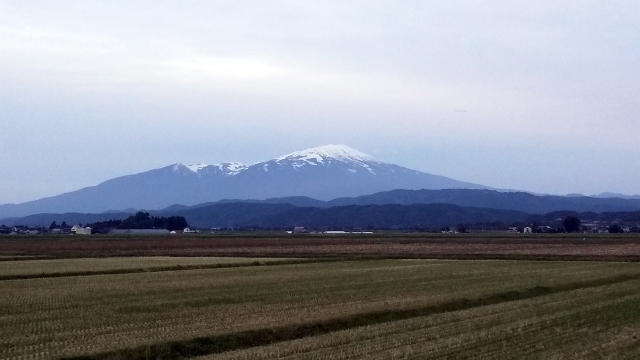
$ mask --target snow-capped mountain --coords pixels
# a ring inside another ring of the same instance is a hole
[[[369,163],[380,163],[370,156],[344,145],[334,145],[333,144],[295,152],[279,157],[271,161],[278,165],[290,165],[295,169],[300,168],[306,165],[316,166],[321,165],[329,165],[334,162],[339,162],[353,165],[353,167],[361,167],[370,171]],[[239,163],[224,163],[220,164],[198,164],[192,165],[174,164],[174,168],[176,172],[180,172],[183,166],[195,173],[202,175],[214,173],[228,175],[236,175],[253,166],[263,164],[263,169],[266,173],[270,164],[264,163],[255,164],[251,166]],[[355,168],[350,171],[357,171]]]
[[[95,186],[56,196],[20,204],[0,205],[0,218],[48,212],[99,212],[132,208],[141,209],[159,209],[175,204],[189,205],[225,199],[262,199],[291,196],[306,196],[322,200],[351,196],[357,196],[395,189],[445,189],[449,188],[488,189],[484,186],[463,182],[444,177],[421,172],[379,161],[368,155],[344,145],[328,145],[291,153],[275,159],[250,165],[234,163],[185,165],[177,164],[137,174],[114,178]]]
[[[315,165],[319,163],[324,164],[325,162],[338,161],[355,164],[361,164],[365,162],[378,162],[371,156],[363,153],[344,145],[335,145],[331,144],[328,145],[295,152],[275,159],[277,162],[288,161],[293,161]]]

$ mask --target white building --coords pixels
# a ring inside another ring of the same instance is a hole
[[[306,227],[294,227],[293,232],[295,234],[304,233],[308,233],[308,231]]]
[[[84,235],[90,235],[91,233],[91,229],[90,227],[86,227],[84,228],[78,225],[74,225],[71,229],[71,233],[73,234]]]

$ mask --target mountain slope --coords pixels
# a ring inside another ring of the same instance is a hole
[[[202,207],[196,208],[170,213],[173,215],[184,216],[192,227],[203,227],[207,228],[216,227],[231,228],[251,224],[251,226],[262,226],[261,220],[262,218],[290,211],[294,211],[299,208],[289,204],[268,204],[246,203],[220,203]]]
[[[115,178],[95,186],[56,196],[19,204],[0,205],[0,218],[22,216],[39,213],[59,213],[70,212],[97,213],[109,210],[130,209],[161,209],[174,204],[191,205],[228,199],[261,199],[304,196],[322,200],[327,200],[339,197],[351,197],[395,189],[443,189],[452,188],[487,189],[481,185],[463,182],[440,176],[420,172],[399,166],[378,161],[372,157],[343,145],[328,145],[293,153],[271,160],[248,166],[236,163],[228,163],[212,165],[201,164],[189,166],[177,164],[137,174]]]
[[[362,196],[338,198],[328,201],[323,201],[305,197],[296,197],[274,198],[263,200],[224,200],[214,203],[199,204],[192,207],[182,206],[160,210],[166,213],[166,211],[201,207],[221,203],[234,203],[289,204],[300,207],[307,207],[326,208],[338,206],[363,205],[383,205],[396,204],[400,205],[444,203],[465,207],[487,208],[518,211],[533,214],[543,214],[556,211],[591,212],[623,212],[640,210],[640,199],[602,198],[586,197],[588,196],[575,197],[544,195],[535,195],[523,192],[511,192],[476,189],[409,190],[397,189]]]
[[[36,214],[18,218],[5,218],[0,221],[0,225],[13,226],[21,225],[33,227],[36,226],[43,226],[47,227],[54,221],[59,225],[65,222],[70,226],[80,224],[85,224],[102,221],[114,220],[122,220],[134,214],[127,212],[123,212],[121,213],[102,213],[98,214],[76,213],[64,213],[60,214],[46,213]]]
[[[506,210],[465,207],[448,204],[421,204],[403,205],[391,204],[385,205],[339,206],[326,208],[308,207],[298,207],[288,204],[256,203],[240,202],[236,203],[219,203],[177,211],[162,213],[163,216],[175,215],[184,216],[192,227],[211,228],[257,227],[262,228],[292,228],[296,226],[303,226],[322,229],[373,228],[401,229],[452,226],[462,223],[488,223],[498,221],[509,222],[525,220],[532,215],[521,212]]]
[[[599,198],[612,198],[631,199],[636,199],[640,200],[640,195],[626,195],[618,193],[604,192],[606,193],[601,193],[596,195],[592,195],[592,197]]]
[[[501,192],[493,190],[446,189],[442,190],[395,190],[383,192],[352,198],[339,198],[327,202],[327,206],[364,205],[401,204],[406,205],[417,203],[421,204],[444,203],[467,207],[487,208],[520,211],[535,214],[542,214],[550,212],[566,210],[580,212],[598,212],[631,211],[640,210],[640,199],[633,199],[581,197],[547,196],[532,195],[524,192]]]
[[[489,223],[498,221],[507,222],[521,221],[528,218],[529,214],[515,211],[479,208],[464,207],[448,204],[423,204],[401,205],[392,204],[390,205],[362,205],[342,206],[327,208],[299,208],[267,216],[257,218],[243,224],[243,226],[258,226],[272,228],[292,228],[296,226],[305,226],[317,229],[400,229],[423,228],[438,228],[446,226],[455,226],[461,223]]]
[[[209,224],[211,219],[216,219],[216,227],[234,227],[238,224],[248,224],[248,220],[279,214],[284,211],[292,210],[291,219],[295,219],[299,216],[293,208],[306,208],[301,212],[308,212],[310,208],[315,208],[319,211],[326,208],[352,206],[431,204],[451,204],[466,208],[489,208],[499,210],[514,211],[532,214],[544,214],[562,211],[564,215],[553,214],[554,218],[568,216],[564,213],[581,213],[591,219],[598,219],[595,213],[606,214],[626,212],[638,212],[640,208],[640,200],[632,199],[608,198],[604,199],[588,197],[540,196],[519,192],[502,192],[486,190],[447,189],[445,190],[395,190],[351,198],[340,198],[329,201],[323,201],[305,197],[272,198],[264,200],[224,200],[199,204],[191,206],[173,205],[161,210],[151,211],[153,215],[162,216],[183,215],[199,224]],[[52,221],[73,223],[125,218],[138,210],[130,209],[122,213],[82,214],[38,214],[25,217],[0,220],[0,222],[9,225],[21,224],[26,225],[48,225]],[[277,224],[290,224],[285,221]],[[262,226],[256,223],[251,226]]]
[[[180,209],[157,211],[151,213],[155,216],[184,216],[192,227],[208,228],[215,227],[229,228],[252,227],[278,229],[290,229],[295,226],[305,226],[317,229],[395,229],[438,228],[463,224],[474,224],[483,223],[488,226],[496,226],[496,222],[507,224],[530,224],[549,225],[555,228],[562,227],[562,219],[572,214],[587,222],[599,221],[604,225],[611,223],[624,224],[632,227],[640,224],[640,211],[595,213],[591,212],[557,211],[544,214],[533,215],[518,211],[456,206],[451,204],[423,204],[401,205],[397,204],[375,205],[355,205],[324,208],[310,207],[298,207],[288,204],[245,202],[235,203],[217,203]],[[82,214],[67,213],[65,214],[41,214],[13,219],[5,219],[1,223],[7,225],[47,226],[52,222],[74,224],[126,218],[132,214],[126,213]]]

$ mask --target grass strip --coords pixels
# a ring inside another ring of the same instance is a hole
[[[95,354],[71,357],[64,357],[59,360],[147,360],[152,359],[175,360],[267,345],[279,342],[289,341],[359,327],[414,318],[496,304],[532,298],[580,289],[610,285],[622,282],[640,279],[640,274],[632,274],[587,281],[583,281],[553,286],[537,286],[521,290],[507,291],[472,299],[463,298],[439,304],[421,307],[405,309],[391,309],[357,314],[305,324],[295,324],[279,327],[250,330],[233,333],[167,342]]]
[[[269,261],[256,261],[244,263],[203,264],[193,265],[180,265],[164,266],[141,268],[134,268],[87,271],[75,271],[25,274],[0,275],[0,281],[15,280],[67,277],[84,276],[126,274],[155,272],[214,269],[225,268],[232,268],[258,266],[292,265],[299,264],[344,261],[342,258],[301,258],[299,259]]]

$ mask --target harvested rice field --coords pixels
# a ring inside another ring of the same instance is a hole
[[[303,359],[351,359],[358,358],[379,359],[472,358],[493,359],[516,358],[545,359],[561,358],[572,359],[598,359],[603,358],[640,359],[640,292],[640,281],[635,281],[577,290],[535,298],[410,319],[340,331],[334,333],[220,354],[198,357],[199,360],[220,359],[228,360]]]
[[[267,266],[255,266],[254,259],[245,259],[244,266],[196,269],[183,268],[156,272],[115,273],[0,280],[0,359],[52,359],[82,356],[86,359],[184,358],[202,356],[210,358],[259,359],[286,357],[316,359],[457,357],[461,358],[548,357],[582,354],[581,358],[611,354],[635,355],[639,346],[634,337],[640,321],[635,309],[640,309],[640,264],[619,262],[464,260],[362,260],[296,263],[274,263]],[[69,272],[86,269],[87,263],[80,259],[47,260],[46,269],[35,272]],[[156,264],[160,259],[105,258],[92,260],[110,270],[138,261],[137,266]],[[200,265],[235,259],[194,259]],[[12,264],[21,266],[32,261],[7,261],[3,266]]]
[[[43,259],[39,260],[0,261],[0,278],[23,277],[55,274],[59,275],[80,274],[90,273],[94,274],[107,273],[115,271],[125,272],[134,270],[151,271],[169,270],[180,268],[234,265],[261,264],[267,264],[285,262],[291,262],[293,259],[271,258],[204,257],[165,257],[125,257],[103,258],[75,258],[60,260]]]
[[[205,256],[290,258],[295,257],[374,257],[476,260],[487,259],[516,260],[579,260],[602,261],[640,261],[640,234],[498,234],[494,233],[452,234],[387,234],[338,236],[325,234],[306,234],[298,235],[277,233],[251,235],[235,235],[117,236],[92,235],[81,238],[66,236],[28,236],[22,237],[0,236],[0,256],[10,259],[75,258],[169,256],[176,257],[201,257]]]

